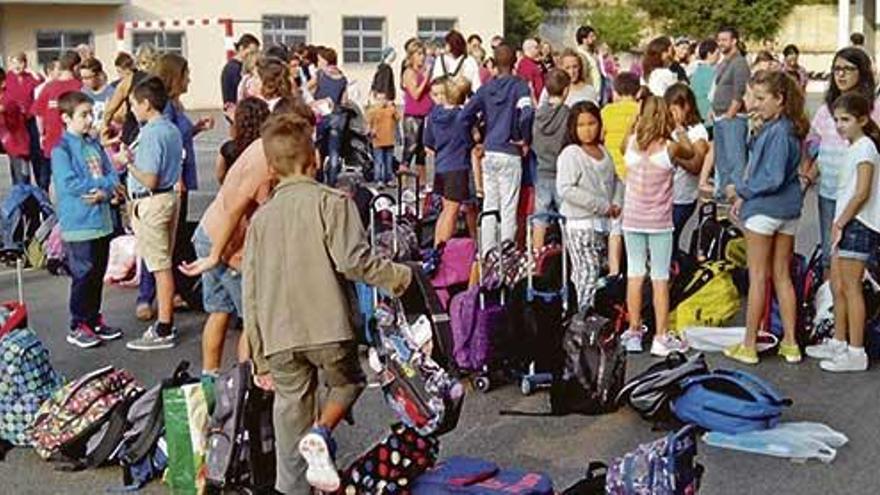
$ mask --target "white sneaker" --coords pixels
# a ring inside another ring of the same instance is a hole
[[[820,361],[820,368],[826,371],[833,372],[857,372],[866,371],[868,367],[868,358],[865,350],[857,351],[848,348],[831,359]]]
[[[655,337],[653,340],[650,351],[651,355],[658,357],[667,357],[672,352],[686,352],[688,349],[688,345],[686,341],[677,337],[668,334],[661,337]]]
[[[836,339],[826,338],[820,344],[806,347],[805,351],[807,355],[812,358],[825,360],[832,359],[839,354],[847,351],[848,345],[846,341],[840,341]]]
[[[643,352],[642,340],[644,334],[640,331],[630,329],[621,334],[620,339],[627,353],[639,353]]]
[[[299,452],[308,464],[306,475],[307,482],[314,488],[322,492],[332,493],[337,491],[341,482],[333,460],[333,447],[323,435],[313,429],[313,431],[305,435],[301,440],[298,447]]]

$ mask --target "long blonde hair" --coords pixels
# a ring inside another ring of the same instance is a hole
[[[139,70],[147,72],[152,72],[157,62],[159,55],[154,45],[150,43],[144,43],[137,48],[135,55],[136,65]]]
[[[153,74],[161,79],[168,93],[169,99],[176,100],[185,91],[189,68],[187,60],[180,55],[173,53],[165,53],[159,58],[154,67]]]
[[[665,140],[670,138],[675,127],[673,118],[664,99],[653,95],[650,95],[643,100],[639,116],[635,128],[635,133],[636,143],[640,151],[647,151],[651,144],[660,140]]]

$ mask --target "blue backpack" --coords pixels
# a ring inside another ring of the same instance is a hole
[[[683,422],[695,424],[707,430],[731,434],[773,428],[778,424],[784,406],[790,406],[792,401],[783,397],[766,382],[749,373],[722,369],[709,374],[690,377],[681,383],[682,393],[672,404],[673,413]]]

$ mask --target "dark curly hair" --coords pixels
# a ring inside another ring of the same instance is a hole
[[[237,105],[235,112],[232,133],[235,144],[236,154],[240,154],[254,141],[259,138],[262,125],[267,119],[270,114],[270,110],[268,105],[264,100],[254,97],[249,97],[240,101]]]
[[[841,96],[842,92],[838,86],[834,76],[833,70],[834,64],[839,58],[856,66],[859,74],[859,81],[856,86],[850,91],[863,95],[873,105],[876,87],[871,59],[866,52],[859,48],[851,47],[847,47],[838,51],[832,60],[832,76],[825,97],[825,103],[830,110],[834,105],[834,102]]]

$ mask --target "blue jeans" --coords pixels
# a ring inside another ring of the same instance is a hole
[[[375,182],[390,182],[393,178],[393,160],[394,146],[390,146],[386,147],[373,147],[373,153],[375,164]]]
[[[836,200],[827,198],[819,195],[818,198],[819,224],[823,266],[826,270],[831,268],[831,231],[835,216]]]
[[[748,120],[744,117],[738,117],[731,119],[725,118],[715,121],[714,137],[715,141],[715,194],[717,199],[726,199],[725,190],[726,186],[734,183],[734,178],[742,176],[747,160]]]
[[[328,158],[328,167],[326,172],[325,183],[334,188],[341,169],[341,162],[342,134],[345,126],[346,116],[342,113],[332,113],[323,119],[318,129],[318,137],[324,157]]]
[[[9,156],[10,173],[13,185],[22,184],[28,185],[31,183],[27,160],[23,158]]]
[[[696,202],[688,204],[677,204],[673,205],[673,223],[674,227],[673,238],[673,256],[680,248],[680,238],[683,230],[695,211],[696,207]]]
[[[75,242],[64,242],[71,279],[69,303],[69,309],[71,317],[70,327],[75,328],[82,323],[94,327],[99,321],[102,298],[103,278],[107,268],[111,235],[94,240]]]

